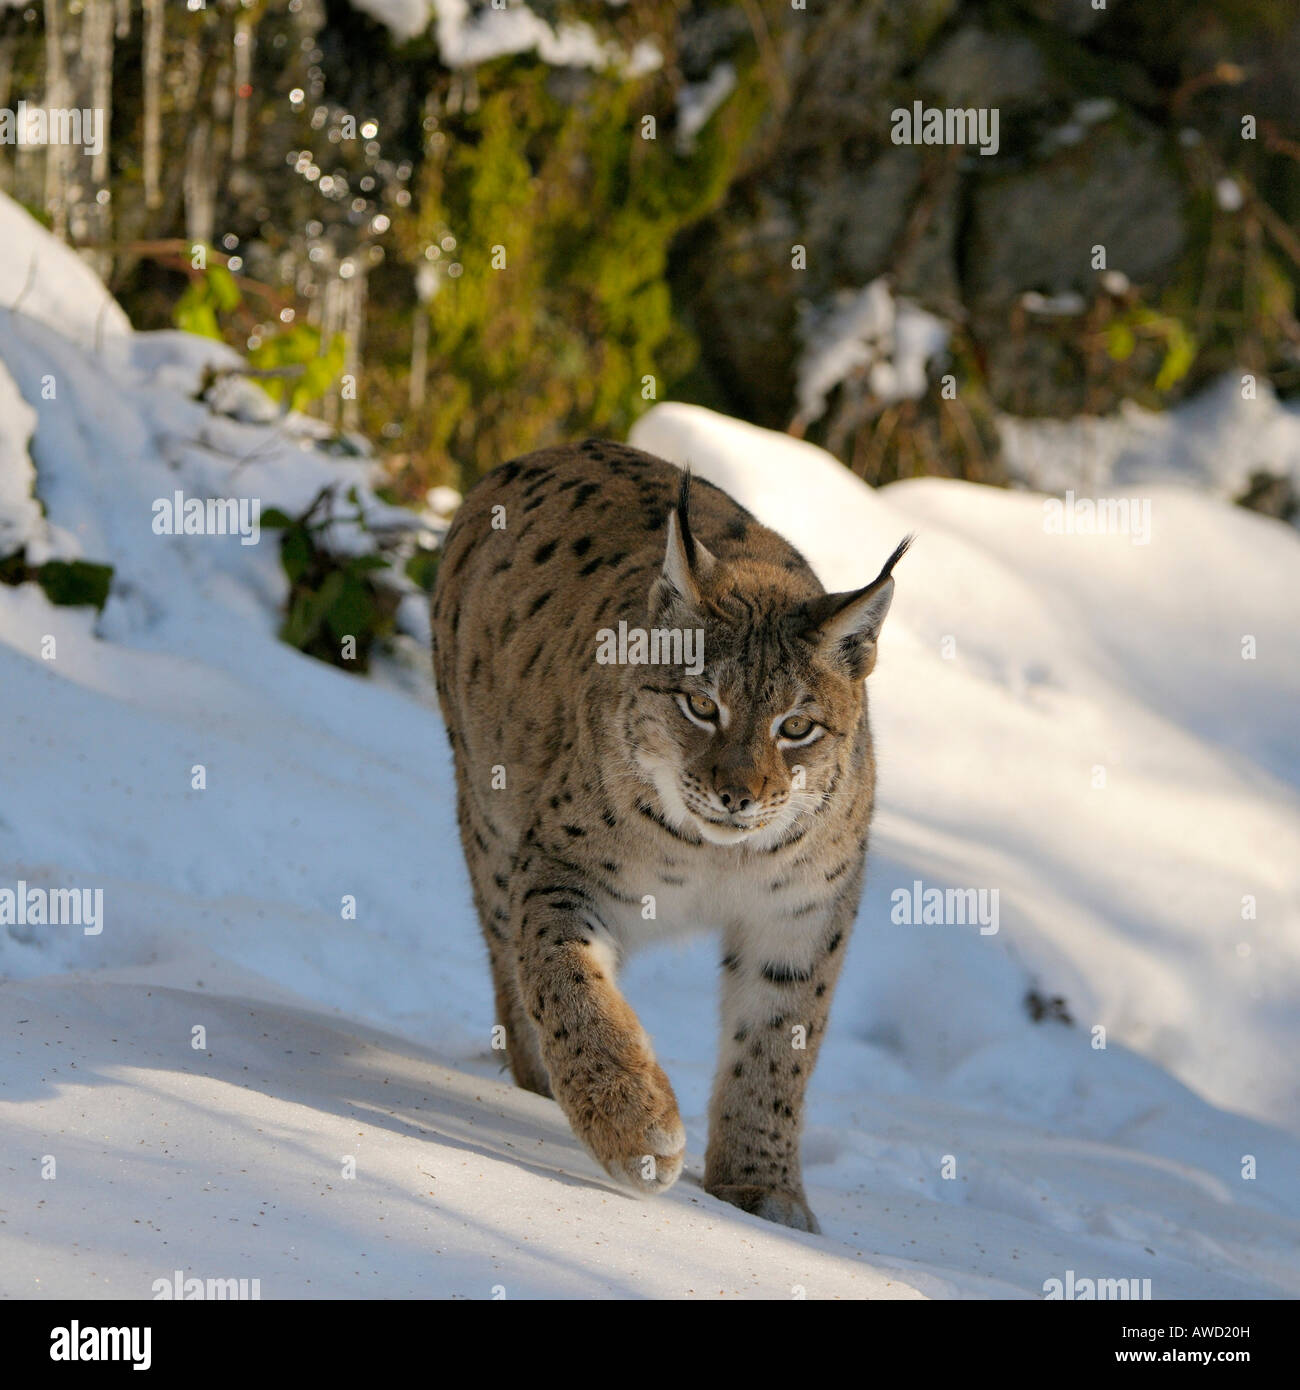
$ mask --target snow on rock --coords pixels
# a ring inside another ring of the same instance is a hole
[[[895,298],[884,276],[857,291],[840,291],[829,306],[803,306],[799,330],[804,346],[797,365],[798,422],[803,429],[824,415],[830,392],[851,376],[865,375],[868,391],[883,403],[919,397],[926,389],[928,364],[946,351],[949,332],[941,320],[905,298]]]
[[[1154,1297],[1300,1295],[1300,1101],[1296,1089],[1300,810],[1294,734],[1300,543],[1291,530],[1186,490],[1154,489],[1150,542],[1047,533],[1041,498],[931,479],[872,492],[814,446],[683,406],[659,405],[636,427],[635,442],[695,467],[804,549],[832,588],[863,584],[905,531],[916,530],[870,685],[881,781],[866,895],[809,1101],[805,1177],[824,1237],[778,1229],[710,1199],[699,1187],[714,1050],[717,946],[706,939],[637,957],[625,980],[678,1092],[688,1137],[687,1176],[663,1199],[646,1203],[616,1192],[571,1137],[556,1105],[503,1084],[487,970],[457,839],[451,766],[424,647],[362,679],[311,660],[275,638],[283,581],[272,544],[152,532],[152,501],[179,486],[297,505],[329,477],[366,485],[370,461],[328,455],[307,424],[233,419],[192,398],[212,346],[151,334],[95,345],[75,312],[66,326],[20,311],[0,314],[0,507],[28,526],[32,491],[88,557],[116,566],[106,612],[52,606],[36,584],[0,587],[0,887],[101,889],[103,931],[0,922],[0,1095],[6,1103],[0,1138],[0,1296],[149,1296],[157,1279],[258,1277],[262,1296],[537,1296],[1040,1297],[1052,1278],[1151,1278]],[[915,883],[997,891],[996,931],[896,921]],[[1024,1001],[1031,987],[1075,1020],[1033,1022]],[[58,1181],[39,1181],[45,1154],[58,1160]]]
[[[276,624],[285,593],[275,531],[258,531],[255,545],[239,535],[158,535],[159,504],[182,498],[243,500],[251,517],[272,506],[293,515],[303,512],[323,487],[334,487],[328,543],[336,550],[355,553],[374,545],[345,495],[354,487],[367,529],[399,527],[436,534],[443,524],[385,504],[374,495],[376,461],[368,456],[327,451],[329,429],[321,422],[294,413],[283,415],[265,393],[244,378],[226,377],[212,393],[216,406],[197,399],[206,368],[237,369],[243,360],[226,345],[178,332],[122,333],[101,341],[90,325],[116,322],[122,311],[110,300],[112,314],[95,309],[96,295],[79,297],[63,328],[56,326],[64,302],[43,287],[64,272],[65,247],[32,221],[27,246],[31,261],[55,268],[39,277],[42,298],[23,298],[17,310],[0,308],[0,405],[16,391],[15,409],[0,411],[0,534],[30,535],[29,560],[71,553],[115,568],[114,583],[100,632],[117,638],[201,645],[205,624],[222,621],[204,591],[215,581],[241,588],[268,628]],[[32,463],[46,523],[32,515]],[[150,633],[170,618],[176,623],[173,639]],[[207,558],[201,584],[195,567],[196,540]],[[15,206],[0,194],[0,220],[11,217]],[[108,294],[91,275],[99,299]]]
[[[388,27],[399,40],[408,40],[417,36],[427,28],[435,7],[435,0],[351,0],[355,8]]]
[[[677,115],[676,144],[681,153],[690,153],[700,132],[736,88],[737,76],[734,66],[726,61],[716,65],[705,80],[694,84],[684,84],[676,95]]]
[[[632,79],[659,69],[663,56],[649,39],[638,43],[626,53],[618,45],[601,39],[587,23],[564,21],[553,26],[519,0],[505,8],[472,6],[469,0],[353,0],[355,7],[388,26],[398,40],[408,40],[426,31],[432,18],[440,56],[450,68],[470,68],[502,57],[535,51],[544,62],[556,67],[617,68]]]

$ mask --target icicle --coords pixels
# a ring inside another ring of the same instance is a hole
[[[415,278],[417,301],[413,327],[409,391],[409,403],[412,411],[418,411],[424,404],[427,382],[427,367],[430,330],[430,303],[439,288],[439,277],[433,265],[426,262],[418,268]]]
[[[255,31],[252,20],[242,13],[237,20],[234,38],[234,76],[233,80],[235,101],[231,137],[231,161],[237,166],[247,155],[249,123],[249,101],[251,86]]]
[[[148,208],[158,208],[161,203],[161,110],[163,71],[164,0],[143,0],[144,16],[143,82],[144,88],[144,127],[142,160],[145,201]]]
[[[107,187],[109,171],[109,131],[111,123],[114,38],[112,0],[86,0],[83,24],[84,38],[81,53],[83,63],[90,69],[90,95],[92,108],[102,114],[104,139],[93,156],[91,177],[96,191]]]
[[[114,43],[113,0],[86,0],[80,53],[82,69],[89,72],[90,107],[102,123],[102,141],[91,158],[91,195],[80,211],[83,227],[77,239],[105,247],[111,240],[112,206],[109,200],[110,186],[109,138],[112,114],[112,78]],[[88,258],[100,277],[108,279],[112,268],[112,253],[100,252]]]
[[[346,334],[344,373],[352,378],[354,387],[344,398],[342,404],[342,423],[344,429],[356,430],[360,424],[359,393],[367,286],[367,274],[360,260],[354,258],[352,262],[354,269],[352,277],[346,281],[344,330]]]
[[[16,40],[12,37],[0,37],[0,110],[9,110]],[[4,187],[12,191],[16,188],[16,182],[13,178],[5,176],[8,159],[6,152],[7,147],[0,144],[0,187]]]
[[[0,40],[0,110],[10,110],[10,99],[16,38],[3,36]]]
[[[186,234],[191,244],[212,245],[215,229],[216,175],[211,122],[204,117],[195,122],[187,145],[186,160],[183,184],[186,219]]]
[[[229,49],[225,49],[219,60],[211,95],[211,113],[208,122],[208,139],[205,165],[201,175],[203,188],[202,198],[210,236],[215,235],[215,223],[219,174],[228,170],[235,98],[232,55]]]
[[[325,352],[333,338],[341,329],[344,317],[343,304],[345,282],[336,271],[325,280],[322,292],[313,303],[319,305],[319,316],[316,321],[319,329],[321,353]],[[321,403],[322,416],[334,429],[339,427],[339,400],[337,391],[328,391]]]
[[[69,106],[67,77],[64,63],[62,13],[64,0],[45,0],[46,95],[45,102],[47,110],[65,109]],[[45,205],[50,215],[54,234],[63,240],[67,238],[68,167],[71,151],[67,145],[51,142],[46,147],[46,172]]]
[[[116,0],[116,38],[123,39],[129,37],[131,30],[131,0]]]
[[[18,202],[32,206],[42,206],[45,197],[46,185],[45,147],[25,143],[5,147],[12,178],[3,182],[4,190]],[[20,51],[18,39],[5,40],[5,47],[0,53],[7,52],[11,66],[7,75],[7,87],[3,106],[9,110],[13,104],[12,82],[14,78],[13,65],[16,61],[15,52]]]
[[[430,327],[428,308],[422,304],[417,306],[414,318],[409,385],[409,404],[412,411],[419,411],[423,405],[427,381],[427,368]]]

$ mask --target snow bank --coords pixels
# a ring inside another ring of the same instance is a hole
[[[28,456],[27,447],[36,419],[35,412],[27,406],[7,370],[0,366],[0,417],[6,424],[0,436],[0,557],[8,556],[21,549],[39,531],[41,524],[40,506],[34,497],[35,471]]]
[[[20,311],[27,318],[55,327],[66,336],[87,345],[99,345],[108,339],[129,333],[131,327],[124,313],[89,266],[72,249],[52,237],[16,202],[0,193],[0,245],[5,248],[0,260],[0,308]]]

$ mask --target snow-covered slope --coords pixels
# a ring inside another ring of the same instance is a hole
[[[13,1043],[0,1060],[0,1294],[142,1296],[177,1268],[202,1278],[258,1277],[262,1296],[367,1295],[766,1297],[1028,1296],[1062,1277],[1151,1278],[1154,1295],[1300,1295],[1300,1102],[1296,1090],[1300,814],[1294,734],[1300,542],[1292,531],[1189,492],[1153,492],[1152,543],[1045,533],[1041,498],[930,481],[871,492],[813,447],[686,407],[659,406],[634,441],[694,465],[792,538],[837,588],[863,582],[905,530],[916,529],[871,685],[881,762],[880,805],[867,893],[811,1097],[805,1167],[823,1238],[777,1229],[713,1201],[698,1188],[714,1037],[715,946],[705,940],[636,959],[626,981],[677,1087],[688,1129],[689,1174],[664,1200],[645,1204],[615,1191],[571,1139],[554,1105],[504,1086],[490,1042],[491,995],[454,830],[449,759],[418,638],[367,681],[315,663],[274,638],[283,588],[273,538],[154,536],[150,501],[175,489],[300,506],[329,475],[365,487],[367,464],[321,453],[304,425],[233,420],[189,399],[207,347],[173,334],[102,337],[19,309],[0,330],[0,509],[14,533],[116,566],[105,614],[52,607],[35,584],[0,588],[0,885],[103,889],[103,930],[0,924],[0,1027]],[[999,891],[998,930],[891,922],[891,894],[915,883]],[[1074,1023],[1030,1020],[1024,995],[1062,996]],[[45,518],[24,501],[34,475]]]
[[[0,990],[0,1024],[9,1042],[0,1069],[14,1119],[5,1154],[55,1156],[55,1180],[40,1182],[31,1159],[18,1170],[36,1200],[7,1201],[4,1295],[145,1298],[178,1267],[189,1277],[258,1279],[260,1297],[728,1297],[901,1298],[920,1296],[911,1284],[837,1243],[793,1239],[770,1223],[732,1221],[726,1209],[686,1184],[670,1205],[628,1200],[581,1149],[554,1104],[495,1080],[448,1068],[426,1050],[295,1009],[197,993],[97,976],[90,983],[42,982]],[[194,1026],[206,1028],[203,1050],[189,1049]],[[933,1292],[947,1285],[918,1276]]]

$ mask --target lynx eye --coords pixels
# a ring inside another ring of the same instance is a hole
[[[716,702],[709,696],[697,693],[686,693],[686,701],[691,713],[700,719],[708,721],[716,720],[719,712]]]
[[[805,738],[815,727],[813,720],[804,715],[791,715],[784,720],[779,727],[778,734],[785,739],[797,740]]]

